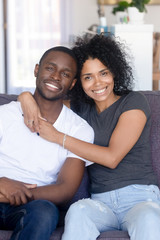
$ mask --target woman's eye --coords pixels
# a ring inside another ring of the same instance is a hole
[[[87,76],[83,79],[87,81],[91,80],[91,76]]]
[[[102,74],[100,75],[105,76],[109,73],[105,71],[105,72],[100,73]]]

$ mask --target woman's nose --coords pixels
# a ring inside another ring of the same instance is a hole
[[[98,76],[96,75],[94,78],[94,82],[97,86],[98,85],[100,84],[100,80]]]

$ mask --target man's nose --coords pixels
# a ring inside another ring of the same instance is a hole
[[[55,81],[60,81],[61,80],[59,71],[54,71],[51,75],[52,79],[57,80]]]

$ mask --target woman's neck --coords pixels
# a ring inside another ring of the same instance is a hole
[[[116,102],[120,97],[120,96],[114,94],[113,97],[112,97],[105,101],[95,101],[97,112],[100,113],[102,112]]]

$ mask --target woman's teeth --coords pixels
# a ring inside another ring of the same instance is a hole
[[[97,90],[94,90],[94,93],[99,94],[99,93],[103,93],[106,89],[106,88],[103,89],[95,91]]]

